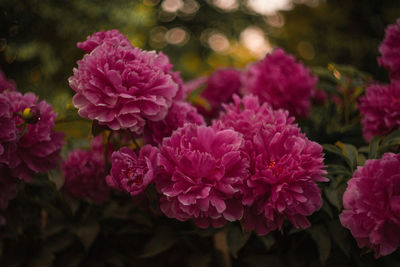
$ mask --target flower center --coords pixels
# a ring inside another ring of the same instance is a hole
[[[278,176],[282,173],[283,169],[283,167],[281,166],[276,166],[276,161],[272,161],[268,163],[267,166],[276,176]]]

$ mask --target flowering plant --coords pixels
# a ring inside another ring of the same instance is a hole
[[[32,93],[21,94],[13,82],[0,73],[0,221],[1,265],[8,266],[143,266],[150,263],[159,266],[179,265],[200,266],[238,266],[258,264],[320,266],[388,264],[399,262],[400,230],[400,88],[392,55],[398,56],[399,46],[392,35],[398,30],[398,23],[389,28],[381,50],[380,64],[389,68],[392,80],[388,85],[377,84],[367,74],[350,67],[331,64],[326,68],[310,69],[280,48],[242,69],[226,68],[184,83],[165,54],[140,49],[132,45],[127,37],[116,30],[96,32],[77,46],[85,52],[68,81],[74,93],[72,101],[80,116],[59,118],[47,102],[41,101]],[[79,120],[92,125],[83,142],[73,142],[55,128]],[[20,255],[19,251],[37,245],[37,252]]]

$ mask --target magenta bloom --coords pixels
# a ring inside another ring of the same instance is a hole
[[[7,166],[4,164],[0,164],[0,210],[3,209],[7,208],[8,204],[8,202],[12,199],[16,197],[17,193],[17,180],[10,176],[9,170]]]
[[[69,153],[67,159],[62,164],[62,168],[65,178],[65,182],[63,186],[64,192],[79,199],[83,199],[88,198],[97,203],[101,203],[108,198],[109,190],[106,184],[106,168],[104,154],[104,150],[96,146],[96,144],[101,142],[101,137],[99,134],[92,142],[90,150],[77,149]]]
[[[258,234],[262,235],[281,227],[285,218],[289,219],[295,226],[305,228],[309,226],[309,222],[306,217],[320,208],[322,204],[321,193],[315,181],[327,181],[322,175],[326,173],[323,169],[323,160],[322,147],[318,144],[307,139],[305,135],[301,133],[297,125],[293,123],[293,118],[288,116],[288,112],[281,110],[274,111],[270,106],[265,103],[260,106],[256,96],[245,96],[242,100],[234,96],[235,103],[225,106],[226,113],[221,114],[219,121],[214,121],[214,126],[218,128],[231,128],[243,134],[246,142],[245,149],[250,157],[250,175],[245,184],[243,203],[246,207],[244,215],[244,225],[247,230],[256,230]]]
[[[16,89],[16,85],[14,81],[12,80],[7,80],[7,79],[2,71],[0,69],[0,93],[1,93],[7,90],[10,91],[15,91]]]
[[[361,121],[363,129],[363,135],[365,140],[370,141],[375,135],[387,135],[392,131],[400,128],[400,82],[392,81],[392,83],[388,85],[372,84],[367,87],[365,96],[360,98],[358,107],[362,117]]]
[[[152,52],[148,52],[129,46],[120,46],[119,41],[111,38],[93,50],[90,54],[86,54],[78,63],[78,68],[74,68],[74,75],[69,78],[69,84],[76,93],[73,99],[74,105],[78,108],[78,112],[82,117],[97,121],[102,125],[106,125],[113,130],[127,129],[138,134],[142,132],[147,120],[154,121],[162,120],[166,115],[178,90],[178,86],[171,74],[165,72],[165,56]]]
[[[379,159],[367,160],[364,167],[358,167],[353,176],[348,182],[348,186],[343,197],[343,202],[344,210],[340,215],[340,219],[343,226],[349,229],[360,247],[367,247],[374,250],[376,258],[390,254],[400,246],[400,154],[386,153]]]
[[[226,129],[231,128],[243,134],[246,144],[245,146],[248,153],[251,154],[253,146],[253,139],[255,135],[261,128],[263,124],[265,124],[290,125],[294,122],[294,118],[288,116],[288,111],[278,110],[274,110],[266,103],[260,105],[257,97],[251,95],[242,97],[242,99],[238,96],[234,94],[233,99],[234,103],[228,105],[224,105],[225,112],[221,113],[219,119],[213,121],[213,126],[220,129]]]
[[[276,49],[273,53],[269,54],[262,60],[248,66],[242,78],[243,88],[244,93],[250,93],[258,96],[261,102],[267,102],[275,109],[283,108],[288,110],[291,116],[302,117],[307,117],[310,109],[312,93],[317,81],[317,77],[311,75],[310,70],[302,64],[297,62],[293,56],[287,54],[281,49]]]
[[[14,141],[6,143],[6,150],[0,158],[1,162],[6,163],[9,167],[13,177],[17,177],[26,181],[30,181],[35,173],[46,172],[56,167],[60,158],[59,154],[63,143],[64,134],[53,130],[56,114],[52,109],[50,105],[44,101],[38,102],[38,98],[32,93],[28,93],[24,95],[18,92],[3,93],[4,98],[7,99],[10,110],[10,114],[22,113],[27,108],[33,108],[39,110],[40,118],[36,123],[27,125],[26,132],[22,135],[23,127],[24,129],[22,116],[16,115],[13,117],[15,125],[20,125],[17,129],[17,136],[23,136]]]
[[[77,47],[82,50],[83,50],[88,53],[92,52],[95,48],[99,46],[108,41],[112,40],[114,40],[110,42],[115,42],[119,44],[119,46],[122,46],[131,47],[132,45],[128,39],[116,29],[112,29],[114,30],[105,31],[103,30],[99,32],[97,32],[86,38],[86,41],[77,43]]]
[[[127,147],[123,147],[118,151],[114,152],[112,156],[112,165],[111,174],[107,176],[107,183],[110,187],[128,192],[133,196],[137,195],[144,191],[147,187],[154,179],[156,172],[156,164],[158,149],[149,145],[146,145],[141,148],[138,157],[134,151]]]
[[[199,125],[205,125],[204,119],[191,104],[183,101],[175,101],[172,105],[167,115],[163,120],[156,122],[149,122],[146,128],[145,135],[146,141],[152,144],[161,144],[163,138],[171,136],[172,132],[180,127],[184,126],[185,123],[193,123]]]
[[[241,219],[243,212],[243,206],[240,199],[243,182],[248,174],[248,161],[246,155],[241,151],[243,143],[242,135],[232,130],[216,130],[211,127],[200,126],[192,124],[187,124],[174,132],[171,137],[164,139],[160,149],[159,160],[160,173],[156,179],[157,190],[161,193],[160,206],[161,210],[170,218],[175,218],[182,221],[192,219],[198,227],[206,228],[211,224],[215,227],[220,227],[228,221]]]
[[[400,79],[400,19],[398,19],[395,24],[388,26],[385,32],[385,37],[379,48],[379,52],[380,52],[382,56],[378,58],[378,64],[387,68],[390,72],[390,77],[397,80]]]

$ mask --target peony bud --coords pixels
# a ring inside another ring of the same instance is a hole
[[[35,106],[33,106],[29,108],[26,108],[23,110],[22,117],[26,123],[30,124],[34,124],[38,122],[40,119],[40,110]]]

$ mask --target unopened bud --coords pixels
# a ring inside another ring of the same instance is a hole
[[[33,107],[25,108],[22,114],[22,117],[26,123],[30,124],[34,124],[38,122],[40,119],[40,110],[35,106],[31,106]]]

